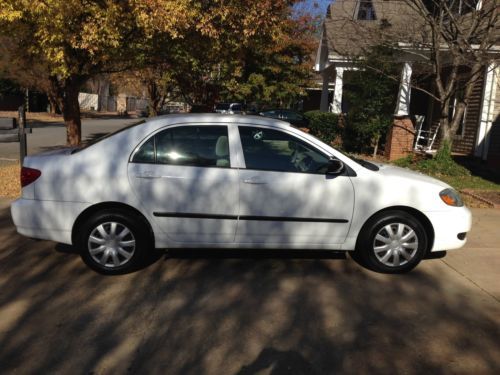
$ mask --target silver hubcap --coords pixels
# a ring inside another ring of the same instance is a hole
[[[131,231],[125,225],[115,222],[106,222],[93,229],[88,240],[88,249],[91,256],[96,262],[105,267],[114,268],[122,265],[128,262],[132,257],[135,251],[136,241]]]
[[[373,244],[373,250],[375,255],[380,262],[387,266],[394,267],[401,266],[409,262],[416,255],[418,247],[418,238],[414,230],[406,224],[400,223],[391,223],[380,229],[376,235]]]

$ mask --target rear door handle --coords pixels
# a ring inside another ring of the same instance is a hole
[[[154,173],[150,171],[147,171],[135,176],[138,178],[145,179],[157,179],[162,177],[154,175]]]
[[[243,182],[247,184],[258,185],[263,185],[267,184],[267,182],[259,180],[252,178],[248,178],[250,179],[244,179]]]

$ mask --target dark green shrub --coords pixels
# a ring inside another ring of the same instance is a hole
[[[432,159],[424,160],[420,161],[417,166],[419,170],[425,173],[432,174],[439,174],[451,176],[470,176],[471,174],[469,170],[462,166],[456,163],[453,159],[451,155],[451,145],[445,142]]]
[[[374,144],[378,142],[379,138],[385,138],[387,131],[393,120],[393,115],[397,90],[396,84],[388,78],[370,70],[366,69],[350,72],[346,77],[346,91],[344,95],[349,107],[346,119],[347,124],[344,139],[344,145],[347,151],[365,153],[373,151]]]
[[[401,68],[396,62],[392,49],[381,46],[374,46],[367,54],[364,59],[357,61],[357,70],[349,71],[344,74],[344,94],[343,99],[347,111],[346,120],[346,127],[343,142],[345,149],[350,152],[365,153],[372,152],[379,141],[385,139],[386,134],[393,121],[393,116],[395,108],[398,89],[398,81],[389,77],[399,77]]]
[[[309,119],[309,125],[310,133],[320,139],[324,142],[328,144],[332,144],[340,134],[338,123],[338,115],[328,112],[324,112],[317,110],[310,111],[303,114]]]

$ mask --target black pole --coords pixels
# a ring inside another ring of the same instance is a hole
[[[22,167],[24,160],[24,159],[27,154],[27,138],[25,129],[26,123],[26,117],[25,110],[24,106],[20,106],[18,110],[18,116],[19,122],[18,120],[19,130],[20,152],[20,161]]]
[[[29,95],[29,90],[30,89],[26,88],[25,97],[25,104],[26,112],[30,112]]]

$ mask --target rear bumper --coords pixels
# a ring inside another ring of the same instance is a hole
[[[472,218],[470,210],[466,207],[452,207],[448,210],[435,212],[425,212],[425,214],[431,222],[435,233],[434,243],[431,251],[438,251],[458,249],[465,245],[467,237],[459,236],[461,234],[469,232],[471,228]]]
[[[71,244],[72,240],[71,237],[73,225],[78,215],[89,205],[84,203],[44,201],[19,198],[11,204],[11,214],[18,233],[33,238],[50,240],[67,244]]]

